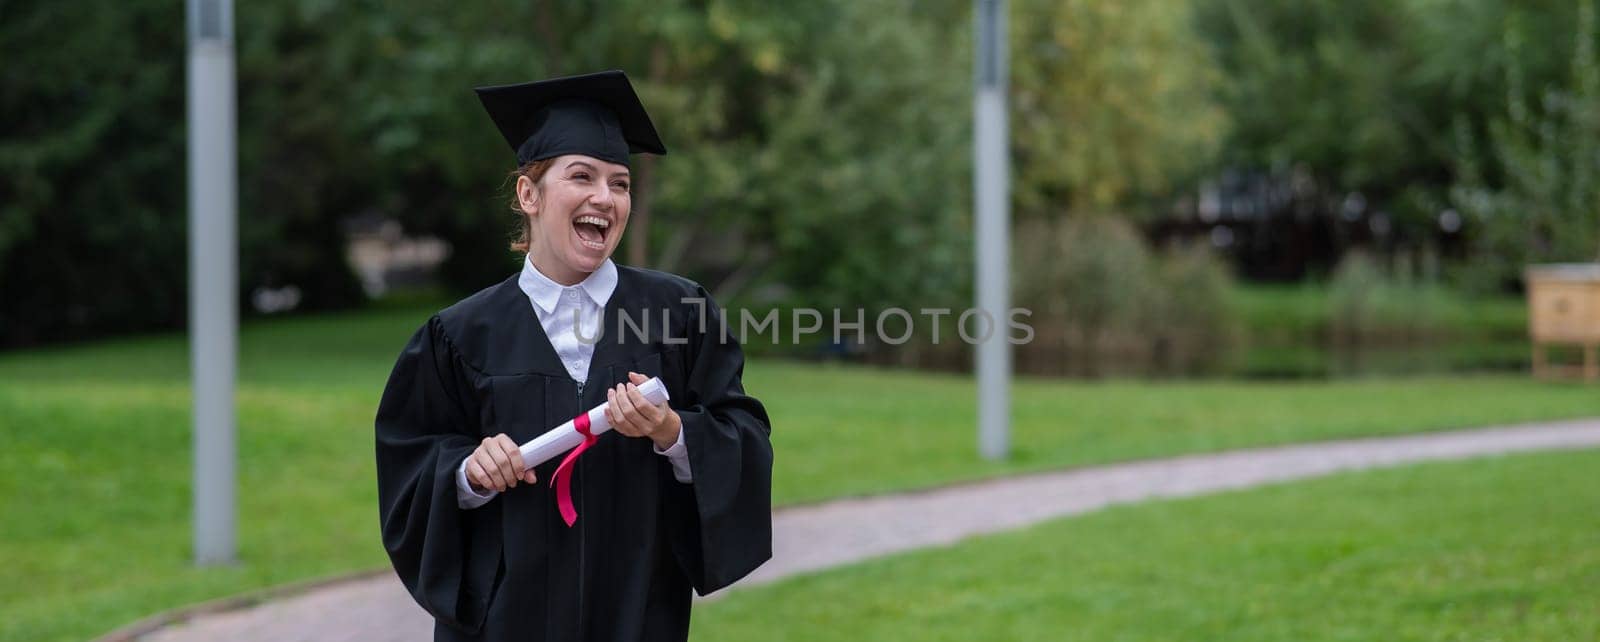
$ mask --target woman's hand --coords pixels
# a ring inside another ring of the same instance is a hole
[[[681,428],[681,417],[666,404],[650,405],[636,387],[649,379],[640,373],[628,372],[630,384],[619,384],[616,388],[608,390],[607,418],[615,431],[630,437],[646,437],[651,439],[659,450],[665,450],[677,442]]]
[[[492,437],[485,438],[469,457],[466,466],[466,473],[469,484],[479,491],[486,489],[500,492],[516,486],[519,481],[531,484],[536,482],[535,470],[526,469],[517,444],[508,436],[502,433]]]

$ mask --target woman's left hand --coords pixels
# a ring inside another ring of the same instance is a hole
[[[606,410],[607,418],[615,431],[630,437],[645,437],[651,439],[659,450],[665,450],[677,442],[681,428],[681,417],[666,404],[650,405],[637,388],[649,379],[640,373],[628,372],[630,383],[620,384],[607,391],[608,403]]]

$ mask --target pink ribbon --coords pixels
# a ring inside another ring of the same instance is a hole
[[[577,512],[573,505],[570,491],[572,466],[580,455],[597,441],[597,437],[590,433],[590,419],[586,412],[574,418],[574,429],[584,436],[584,441],[570,452],[559,465],[554,474],[552,479],[557,495],[558,509],[563,519],[569,527],[573,526],[577,518]]]

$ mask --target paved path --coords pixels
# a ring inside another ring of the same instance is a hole
[[[921,492],[843,500],[780,510],[774,516],[774,558],[732,590],[902,551],[951,543],[968,537],[1014,529],[1058,517],[1086,513],[1106,506],[1158,498],[1183,497],[1317,476],[1347,470],[1524,451],[1600,447],[1600,420],[1583,420],[1394,437],[1316,443],[1176,457],[1000,479]],[[283,642],[297,640],[394,642],[431,639],[431,619],[413,603],[391,572],[327,585],[249,607],[203,613],[142,635],[128,630],[117,639],[175,642],[214,640]]]

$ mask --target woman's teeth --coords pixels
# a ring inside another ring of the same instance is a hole
[[[600,217],[587,215],[574,220],[574,231],[582,245],[592,250],[603,250],[606,231],[610,227],[610,222]]]

